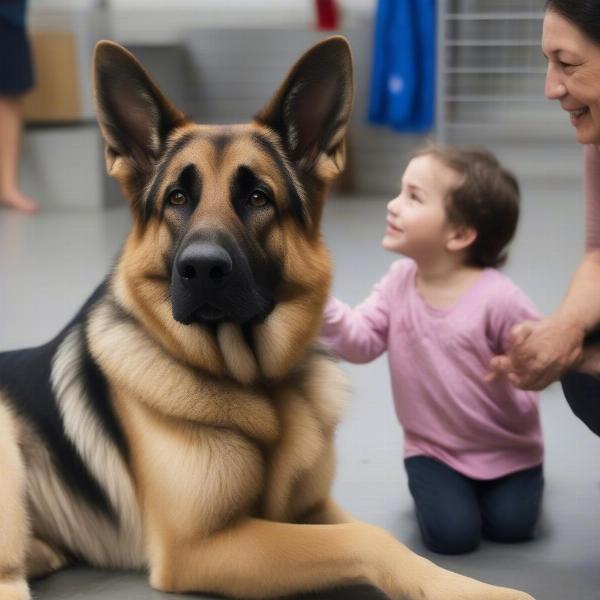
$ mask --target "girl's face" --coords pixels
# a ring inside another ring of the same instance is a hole
[[[576,140],[583,144],[600,144],[600,45],[591,40],[566,18],[551,10],[547,10],[544,17],[542,43],[542,50],[548,61],[545,90],[547,98],[559,101],[562,108],[569,113],[571,123],[576,129]]]
[[[400,194],[387,204],[387,226],[382,242],[383,247],[387,250],[405,255],[418,260],[429,260],[438,256],[445,251],[446,245],[452,230],[447,218],[446,207],[446,197],[461,183],[461,176],[456,172],[429,155],[422,155],[410,161],[403,176]]]

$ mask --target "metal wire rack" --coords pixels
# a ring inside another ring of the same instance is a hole
[[[540,47],[543,13],[541,0],[438,0],[437,139],[449,143],[466,140],[475,132],[490,136],[524,135],[529,130],[532,136],[549,133],[546,126],[548,107],[544,99],[545,62]]]

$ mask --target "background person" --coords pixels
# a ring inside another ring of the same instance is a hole
[[[21,148],[22,126],[22,96],[33,87],[34,80],[31,53],[25,27],[26,0],[11,0],[7,2],[0,2],[0,180],[0,204],[29,213],[36,212],[38,208],[36,203],[22,192],[18,183],[18,168]]]

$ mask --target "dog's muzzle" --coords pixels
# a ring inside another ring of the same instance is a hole
[[[173,315],[176,320],[184,324],[197,323],[207,324],[228,321],[240,324],[262,321],[273,308],[272,294],[257,282],[246,256],[235,244],[227,244],[210,240],[195,240],[184,245],[179,249],[173,264],[171,283],[171,292]]]

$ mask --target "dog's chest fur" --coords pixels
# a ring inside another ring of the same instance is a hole
[[[131,445],[131,461],[138,484],[150,504],[156,503],[158,511],[177,512],[171,524],[189,530],[191,522],[204,533],[219,527],[238,515],[250,513],[273,520],[292,521],[298,519],[328,493],[332,475],[332,435],[340,415],[343,399],[335,385],[340,379],[335,367],[327,359],[314,357],[307,371],[289,383],[280,384],[263,394],[255,392],[246,399],[226,398],[232,404],[228,410],[239,412],[229,424],[205,423],[165,415],[148,406],[144,400],[122,391],[114,390],[115,402]],[[199,377],[194,401],[200,404],[217,402],[204,388],[204,382]],[[265,411],[270,413],[271,432],[262,430]],[[326,377],[332,384],[329,390],[324,389]],[[258,408],[257,415],[252,414],[253,408]],[[241,419],[248,420],[240,427]],[[215,411],[223,407],[213,405]],[[274,433],[274,439],[265,439]]]
[[[137,493],[141,522],[152,523],[152,531],[143,531],[146,537],[158,536],[163,546],[166,537],[171,543],[183,543],[192,537],[209,534],[245,514],[281,521],[298,521],[328,496],[334,470],[333,435],[345,402],[346,383],[337,366],[327,357],[315,352],[286,380],[267,386],[250,388],[201,375],[174,361],[140,329],[128,322],[92,333],[92,352],[108,376],[112,400],[129,444],[131,474]],[[129,364],[128,357],[135,356],[135,368]]]

